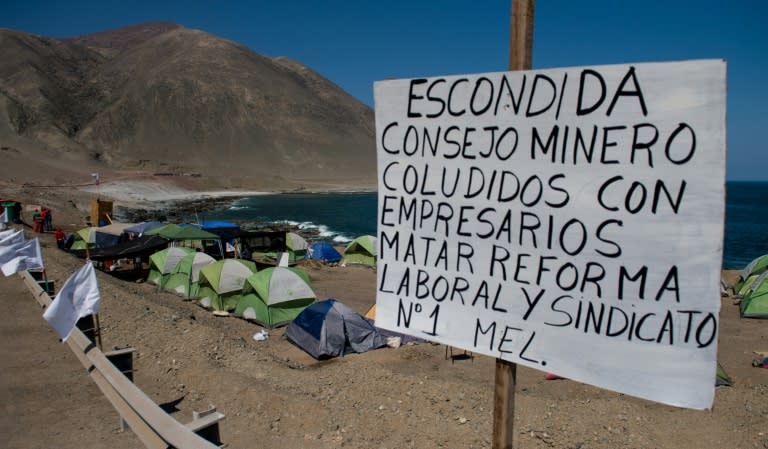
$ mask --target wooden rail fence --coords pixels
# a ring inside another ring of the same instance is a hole
[[[89,375],[118,412],[121,418],[134,432],[147,448],[158,449],[176,448],[181,449],[217,449],[219,442],[218,423],[225,415],[212,410],[194,414],[192,423],[181,424],[165,412],[134,384],[109,359],[80,329],[75,328],[67,339],[67,343],[86,369]],[[48,288],[44,290],[38,281],[27,270],[19,273],[41,307],[45,308],[51,304]],[[200,435],[205,435],[216,442],[210,441]]]

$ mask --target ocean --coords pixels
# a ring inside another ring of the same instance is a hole
[[[226,220],[244,223],[261,223],[270,222],[290,224],[315,233],[318,238],[340,244],[345,244],[357,236],[376,233],[377,193],[292,193],[288,194],[261,195],[238,199],[227,208],[206,212],[203,218],[207,220]],[[768,182],[728,182],[726,186],[726,214],[723,269],[741,269],[756,257],[768,253]]]

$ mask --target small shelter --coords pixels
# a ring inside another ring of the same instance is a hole
[[[265,327],[272,328],[289,323],[299,314],[316,300],[316,296],[310,285],[309,276],[301,269],[289,267],[272,267],[261,270],[247,278],[243,296],[238,303],[234,313],[248,320],[252,320]]]
[[[768,271],[765,271],[754,281],[739,302],[741,317],[768,319]]]
[[[177,293],[187,299],[197,297],[199,290],[199,275],[202,268],[216,262],[212,256],[202,252],[195,252],[185,256],[181,259],[165,282],[163,288],[168,291],[172,291]]]
[[[739,281],[734,287],[734,293],[741,296],[745,295],[750,288],[752,284],[760,275],[768,270],[768,253],[752,260],[740,273],[739,277]]]
[[[358,237],[348,244],[344,252],[341,262],[342,265],[351,265],[356,264],[374,267],[376,266],[377,256],[377,238],[370,235],[366,235]]]
[[[311,245],[307,251],[308,259],[321,261],[327,263],[338,263],[342,259],[342,255],[329,243],[325,242],[318,242]]]
[[[182,258],[196,251],[190,248],[176,247],[169,247],[151,255],[149,259],[149,273],[147,277],[147,281],[163,287],[166,281]]]
[[[242,296],[246,278],[257,272],[255,262],[239,259],[223,259],[202,268],[200,272],[198,299],[201,306],[218,311],[233,311]]]
[[[301,236],[293,232],[287,232],[286,234],[285,241],[286,247],[290,256],[291,260],[301,260],[305,259],[307,254],[307,250],[309,246],[308,242]]]
[[[318,360],[341,356],[351,353],[362,353],[385,346],[386,341],[372,324],[346,305],[333,299],[328,299],[313,304],[305,309],[288,325],[285,334],[290,341]]]
[[[86,227],[78,230],[74,232],[74,240],[72,244],[69,249],[72,250],[83,250],[87,249],[96,248],[96,227]]]

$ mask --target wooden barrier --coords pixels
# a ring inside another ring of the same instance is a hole
[[[208,413],[204,412],[190,423],[181,424],[165,412],[123,374],[92,341],[85,336],[81,330],[75,327],[66,342],[86,369],[89,375],[125,421],[148,449],[166,449],[170,447],[181,449],[211,449],[218,448],[219,440],[215,444],[200,435],[213,435],[219,439],[218,422],[225,417],[220,413]],[[19,273],[41,307],[46,308],[52,301],[48,294],[27,271]]]

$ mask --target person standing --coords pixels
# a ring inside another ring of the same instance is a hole
[[[33,231],[36,233],[41,233],[42,231],[42,226],[43,222],[41,213],[39,209],[35,209],[32,215],[33,223]]]
[[[65,233],[61,230],[60,226],[55,229],[54,235],[57,245],[59,249],[64,249],[65,239]]]
[[[47,232],[53,230],[52,221],[52,212],[49,208],[44,208],[45,213],[43,217],[43,230]]]
[[[47,231],[47,224],[49,212],[49,208],[43,207],[41,209],[41,219],[42,223],[41,228],[41,232],[43,232]]]

